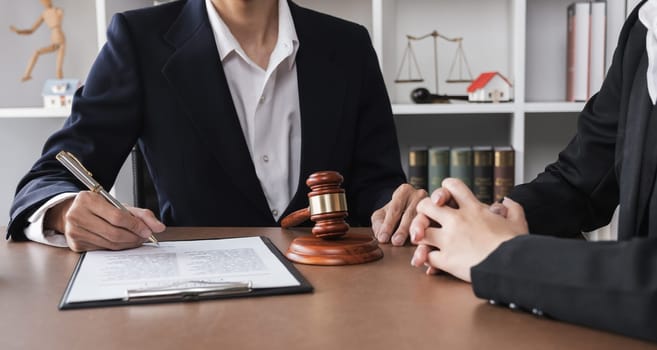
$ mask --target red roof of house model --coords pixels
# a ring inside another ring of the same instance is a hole
[[[480,75],[477,79],[475,79],[467,89],[467,92],[473,92],[486,86],[491,79],[495,76],[498,75],[511,86],[512,85],[508,80],[508,79],[499,73],[497,72],[485,72]]]

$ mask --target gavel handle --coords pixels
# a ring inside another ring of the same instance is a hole
[[[288,215],[281,220],[281,228],[287,228],[299,225],[310,218],[310,213],[309,208],[303,208],[292,213]]]

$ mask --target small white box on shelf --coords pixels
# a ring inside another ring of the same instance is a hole
[[[49,79],[44,84],[42,92],[44,108],[70,108],[75,92],[81,85],[81,81],[77,79]]]

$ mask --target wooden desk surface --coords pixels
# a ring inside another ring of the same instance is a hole
[[[60,311],[57,307],[79,255],[66,249],[54,248],[35,243],[5,242],[0,246],[0,349],[286,349],[594,349],[656,349],[657,345],[617,335],[536,317],[528,314],[490,305],[474,296],[470,285],[447,276],[425,276],[422,270],[409,266],[413,248],[383,245],[384,259],[368,264],[342,267],[296,266],[315,288],[314,293],[308,294],[151,305],[129,306]],[[158,237],[164,240],[254,235],[266,235],[284,252],[293,237],[309,232],[304,230],[283,230],[276,228],[170,228]]]

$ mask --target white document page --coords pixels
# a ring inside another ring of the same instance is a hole
[[[152,244],[145,244],[135,249],[120,251],[95,251],[87,252],[72,285],[66,302],[77,302],[119,299],[126,297],[127,290],[168,287],[173,285],[188,284],[193,285],[200,282],[251,282],[254,289],[261,288],[300,286],[299,282],[258,236],[241,238],[206,240],[161,242],[159,247]]]

